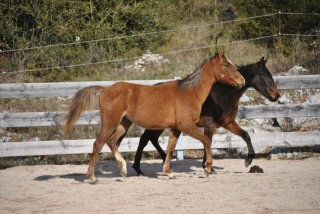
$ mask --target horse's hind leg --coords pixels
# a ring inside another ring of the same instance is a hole
[[[245,166],[247,167],[251,164],[253,159],[255,156],[255,152],[251,142],[251,139],[248,133],[241,128],[237,123],[238,122],[234,121],[228,124],[228,125],[223,128],[225,128],[231,132],[241,137],[246,142],[248,150],[248,156],[246,160],[245,161]]]
[[[121,127],[119,125],[121,121],[121,115],[115,112],[114,111],[112,115],[106,113],[108,112],[103,110],[105,109],[100,108],[101,120],[101,127],[100,132],[95,142],[93,147],[93,151],[90,158],[89,166],[87,174],[90,178],[93,184],[98,182],[96,181],[99,181],[95,178],[94,173],[94,169],[97,158],[102,149],[104,145],[104,143],[107,143],[109,147],[115,156],[116,156],[117,160],[122,158],[120,154],[118,154],[116,146],[116,142],[112,136],[116,131],[118,126]],[[116,148],[116,153],[115,151]]]
[[[143,150],[148,143],[149,139],[150,141],[150,137],[152,134],[153,130],[150,130],[146,129],[142,135],[141,135],[138,146],[136,153],[135,160],[133,166],[132,166],[135,171],[136,171],[138,176],[142,176],[144,175],[140,168],[140,163],[142,156]]]
[[[116,144],[117,144],[119,138],[123,136],[132,124],[132,122],[128,120],[128,119],[124,117],[121,122],[116,129],[112,134],[106,143],[115,157],[118,163],[119,169],[120,167],[120,174],[124,177],[126,177],[127,173],[126,161],[123,158],[119,152]]]
[[[151,137],[150,139],[153,145],[157,150],[161,157],[164,162],[166,158],[166,154],[163,150],[159,144],[159,138],[160,136],[163,132],[163,130],[154,130],[152,133]]]
[[[108,138],[108,133],[103,131],[103,129],[101,129],[99,134],[95,142],[94,141],[93,150],[90,158],[89,167],[87,172],[87,176],[91,179],[92,184],[94,184],[98,182],[94,174],[94,169],[96,161],[97,158],[103,147],[105,142]]]
[[[151,140],[152,143],[158,151],[162,157],[163,161],[165,160],[166,156],[166,155],[160,146],[158,142],[158,139],[161,134],[164,131],[162,130],[152,130],[146,129],[140,138],[139,143],[136,154],[135,159],[133,166],[134,170],[137,172],[138,176],[143,175],[144,175],[140,168],[140,164],[142,156],[143,150],[150,140]]]
[[[210,140],[212,144],[212,138],[214,134],[216,126],[216,123],[213,122],[213,118],[211,117],[206,117],[204,121],[204,133]],[[206,152],[204,147],[204,154],[202,164],[203,169],[207,168],[206,167]],[[212,166],[211,170],[211,174],[216,174],[216,172]]]

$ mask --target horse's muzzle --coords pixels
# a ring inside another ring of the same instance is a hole
[[[235,87],[239,89],[241,89],[245,84],[245,80],[242,76],[242,80],[244,80],[240,83],[236,83]]]
[[[275,98],[274,97],[272,101],[274,102],[278,100],[281,96],[278,92]]]

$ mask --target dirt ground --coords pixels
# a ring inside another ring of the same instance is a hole
[[[206,178],[201,167],[201,161],[197,159],[189,159],[181,161],[173,161],[172,166],[177,178],[170,180],[162,174],[162,162],[158,160],[143,161],[141,168],[145,173],[145,177],[138,177],[131,167],[133,163],[127,162],[128,177],[124,179],[120,175],[117,165],[114,161],[98,162],[96,166],[96,175],[100,182],[96,185],[91,185],[85,175],[88,165],[54,165],[32,166],[21,166],[0,170],[0,209],[2,214],[9,213],[146,213],[251,213],[259,214],[282,213],[320,213],[320,157],[312,157],[302,160],[277,160],[255,159],[251,166],[245,168],[243,159],[228,159],[214,160],[214,164],[217,174],[213,174]],[[250,167],[256,165],[263,169],[264,173],[249,173]]]

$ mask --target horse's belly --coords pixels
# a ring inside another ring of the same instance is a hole
[[[175,128],[175,117],[169,113],[162,113],[161,111],[156,113],[150,113],[142,111],[138,112],[128,112],[125,116],[132,122],[142,127],[149,129],[160,129],[171,128]]]
[[[225,116],[220,120],[217,122],[217,128],[223,127],[234,121],[236,116],[234,115],[228,115],[226,116]]]

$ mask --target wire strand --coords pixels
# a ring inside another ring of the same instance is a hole
[[[315,35],[309,34],[310,35],[304,34],[280,34],[278,35],[285,36],[290,36],[305,37],[319,37],[320,35],[320,34]]]
[[[280,12],[281,14],[288,15],[318,15],[319,17],[320,14],[316,13],[292,13],[284,12]]]

